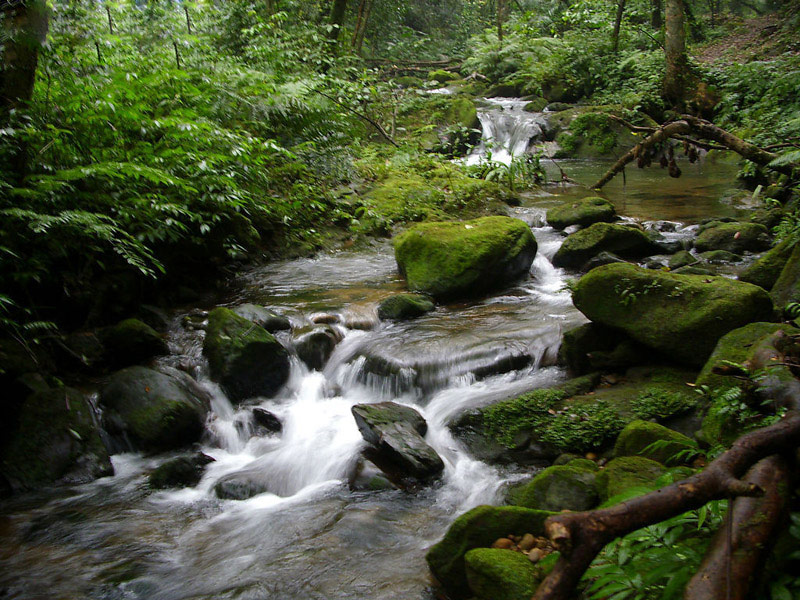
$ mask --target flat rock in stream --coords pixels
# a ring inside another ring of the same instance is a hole
[[[435,450],[424,441],[423,436],[427,430],[427,425],[422,416],[414,409],[391,402],[364,404],[352,406],[352,412],[360,431],[365,440],[376,449],[375,457],[382,463],[388,463],[394,466],[406,476],[419,480],[426,480],[439,474],[444,469],[444,463]]]

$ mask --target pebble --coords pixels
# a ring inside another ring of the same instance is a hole
[[[534,537],[531,533],[526,533],[522,538],[520,542],[519,541],[519,546],[523,551],[527,551],[531,550],[534,546],[536,542]]]
[[[499,549],[513,549],[514,545],[515,545],[513,541],[507,538],[499,538],[492,544],[492,548]]]
[[[585,456],[586,459],[594,461],[598,458],[596,453],[591,452],[587,452]]]
[[[538,548],[535,548],[530,551],[527,556],[531,562],[535,563],[540,561],[545,555],[544,551]]]

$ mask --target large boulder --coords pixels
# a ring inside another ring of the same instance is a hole
[[[530,600],[541,580],[541,570],[529,560],[525,554],[506,549],[477,548],[469,551],[465,556],[466,576],[470,588],[479,600]]]
[[[271,491],[269,476],[264,471],[255,468],[251,469],[247,469],[231,473],[220,478],[214,485],[214,491],[217,497],[221,499],[238,500],[245,500],[257,495]]]
[[[569,268],[580,268],[588,261],[602,252],[609,252],[624,258],[639,258],[660,251],[655,246],[649,236],[639,229],[629,225],[605,223],[595,223],[587,228],[574,233],[568,236],[554,256],[552,261],[555,266]]]
[[[599,499],[596,487],[596,473],[592,470],[575,465],[550,466],[538,474],[530,481],[514,489],[509,495],[509,499],[512,504],[530,508],[558,512],[563,510],[580,511],[592,509],[599,503]]]
[[[772,318],[773,308],[769,295],[759,287],[725,278],[675,274],[644,269],[631,264],[610,264],[595,269],[583,276],[577,285],[573,297],[574,305],[592,321],[623,330],[633,339],[678,361],[690,365],[701,366],[711,354],[717,341],[727,332],[753,321],[764,321]]]
[[[382,320],[404,320],[418,317],[434,309],[434,304],[428,297],[418,294],[395,294],[381,301],[378,308],[378,317]]]
[[[559,364],[566,366],[572,375],[581,375],[600,370],[618,370],[645,363],[651,358],[652,352],[630,338],[620,330],[590,322],[564,333],[558,355]]]
[[[178,488],[195,486],[201,480],[206,466],[215,460],[200,452],[188,455],[178,456],[163,463],[149,474],[148,483],[151,488],[158,489]]]
[[[386,463],[392,465],[406,477],[418,480],[424,480],[438,475],[444,468],[444,463],[435,450],[424,441],[423,437],[427,429],[427,424],[419,413],[413,409],[391,402],[353,405],[352,412],[363,438],[376,449],[376,457],[382,469]]]
[[[769,291],[776,283],[788,261],[796,245],[793,241],[786,240],[768,251],[740,273],[738,280],[757,285]]]
[[[450,598],[456,599],[472,597],[472,593],[468,584],[464,558],[467,552],[475,548],[488,547],[497,539],[511,534],[521,536],[527,533],[541,536],[544,532],[544,520],[554,513],[513,506],[494,507],[485,505],[474,508],[456,519],[445,534],[444,538],[428,551],[426,558],[432,573]]]
[[[43,389],[29,395],[23,402],[19,409],[18,417],[8,436],[0,446],[0,472],[13,489],[20,490],[35,488],[56,483],[84,483],[99,477],[114,474],[108,453],[101,439],[92,407],[83,394],[72,388],[64,387],[53,389]]]
[[[608,462],[604,469],[599,472],[597,478],[598,491],[602,500],[605,501],[612,497],[624,492],[629,489],[642,487],[651,489],[655,489],[657,480],[666,470],[663,465],[653,460],[643,457],[636,457],[627,456],[616,458]]]
[[[222,388],[233,402],[237,402],[258,396],[272,397],[287,381],[290,368],[288,351],[264,328],[225,308],[217,308],[209,313],[208,325],[203,350],[208,359],[212,377],[219,382]]]
[[[322,325],[300,335],[295,339],[294,344],[299,358],[307,365],[309,369],[321,371],[327,362],[336,346],[341,341],[342,336],[334,329],[329,325]]]
[[[782,310],[786,308],[788,304],[800,302],[800,244],[796,244],[794,248],[772,289],[771,294],[776,306]]]
[[[199,440],[203,434],[206,416],[210,408],[210,397],[187,373],[164,367],[163,372],[140,366],[126,368],[111,375],[101,391],[100,402],[105,409],[104,417],[107,430],[121,442],[120,450],[129,447],[150,452],[157,452],[181,448]]]
[[[451,299],[478,295],[503,286],[528,273],[537,250],[537,244],[530,229],[523,221],[503,216],[491,216],[464,222],[446,222],[424,223],[413,227],[395,239],[395,255],[400,272],[405,276],[410,290],[429,294],[438,299]]]
[[[546,218],[548,225],[558,229],[564,229],[572,225],[579,225],[583,228],[598,222],[612,222],[616,216],[616,211],[613,205],[606,199],[599,197],[588,197],[580,200],[565,203],[548,210]]]
[[[618,438],[614,448],[614,455],[619,456],[642,456],[656,461],[663,464],[670,464],[680,462],[686,462],[686,456],[681,461],[675,457],[685,450],[693,450],[697,447],[693,440],[682,434],[656,423],[641,420],[637,420],[630,423],[623,429]]]
[[[732,253],[740,254],[746,251],[757,252],[770,248],[770,240],[767,228],[760,224],[748,222],[712,222],[705,226],[696,239],[694,245],[699,252],[714,250],[725,250]]]
[[[115,367],[122,367],[146,362],[155,356],[169,354],[169,349],[163,338],[151,327],[138,319],[131,318],[122,321],[102,332],[101,339],[106,351],[106,360]]]

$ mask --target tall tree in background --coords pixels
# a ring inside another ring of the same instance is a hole
[[[626,0],[618,0],[617,8],[613,32],[612,37],[612,41],[613,51],[615,54],[618,50],[619,42],[619,37],[621,26],[622,19],[624,14]]]
[[[503,23],[505,18],[506,4],[506,0],[496,0],[496,13],[497,27],[498,41],[502,46],[503,38]]]
[[[44,42],[48,31],[48,18],[46,0],[0,0],[0,17],[2,21],[3,51],[0,69],[0,125],[7,124],[12,112],[24,108],[32,97],[38,61],[39,50]],[[7,168],[20,181],[24,178],[26,167],[26,146],[20,145],[10,151]]]
[[[662,25],[662,16],[663,4],[662,0],[651,0],[651,26],[655,29],[660,29]]]
[[[371,11],[372,10],[373,0],[361,0],[359,4],[356,23],[351,44],[352,49],[355,53],[360,55],[362,48],[366,30]]]
[[[329,21],[330,27],[328,34],[329,39],[334,42],[338,41],[339,35],[344,23],[345,14],[347,5],[347,0],[333,0],[331,8]]]
[[[686,48],[686,41],[684,11],[684,0],[666,0],[665,7],[665,42],[666,70],[664,82],[664,96],[678,108],[682,109],[687,93],[687,87],[689,83],[689,66]]]

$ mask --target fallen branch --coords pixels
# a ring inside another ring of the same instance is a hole
[[[338,105],[339,106],[352,113],[361,119],[367,122],[377,129],[380,134],[389,142],[396,147],[399,148],[399,146],[385,130],[380,124],[369,117],[345,105],[329,95],[319,90],[312,90]]]

